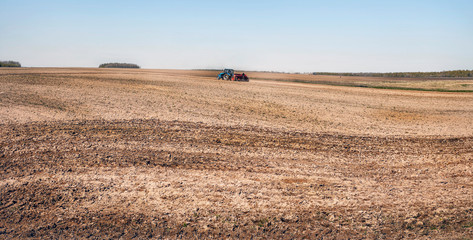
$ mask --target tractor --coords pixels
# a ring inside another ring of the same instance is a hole
[[[240,74],[235,74],[233,69],[224,69],[224,71],[219,74],[217,78],[218,80],[223,79],[223,80],[240,81],[249,81],[249,78],[244,73]]]
[[[234,70],[232,69],[224,69],[224,71],[223,72],[219,74],[217,79],[220,80],[220,79],[227,80],[231,80],[231,78],[232,78],[234,74]]]

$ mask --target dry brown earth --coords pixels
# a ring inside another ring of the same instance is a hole
[[[208,71],[87,69],[32,69],[0,69],[0,238],[84,238],[177,238],[316,238],[473,238],[473,94],[387,90],[284,82],[271,80],[311,78],[317,81],[369,81],[378,84],[386,79],[341,79],[337,77],[260,73],[247,73],[255,78],[248,83],[216,81],[216,72]]]

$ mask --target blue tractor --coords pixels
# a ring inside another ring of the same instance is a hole
[[[217,79],[220,80],[220,79],[227,80],[231,80],[234,75],[234,70],[232,69],[224,69],[224,71],[218,75]]]

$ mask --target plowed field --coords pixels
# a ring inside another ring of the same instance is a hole
[[[323,81],[346,81],[337,77],[318,76],[318,84],[271,81],[289,76],[263,73],[249,73],[250,83],[217,81],[215,72],[205,71],[80,69],[1,69],[0,78],[0,238],[252,238],[355,238],[445,238],[468,239],[473,235],[473,94],[378,89],[325,85]],[[288,75],[295,81],[302,75]],[[365,79],[377,83],[376,79]]]

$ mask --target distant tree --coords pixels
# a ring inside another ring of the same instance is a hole
[[[0,67],[21,67],[21,64],[19,62],[13,61],[0,61]]]
[[[378,73],[344,73],[322,72],[315,72],[311,74],[316,75],[325,75],[346,76],[358,76],[379,77],[383,77],[406,78],[428,78],[449,77],[453,78],[456,77],[473,77],[473,70],[452,70],[454,71],[431,72],[400,72]]]
[[[140,66],[136,65],[137,64],[125,63],[104,63],[99,66],[99,68],[140,68]]]

